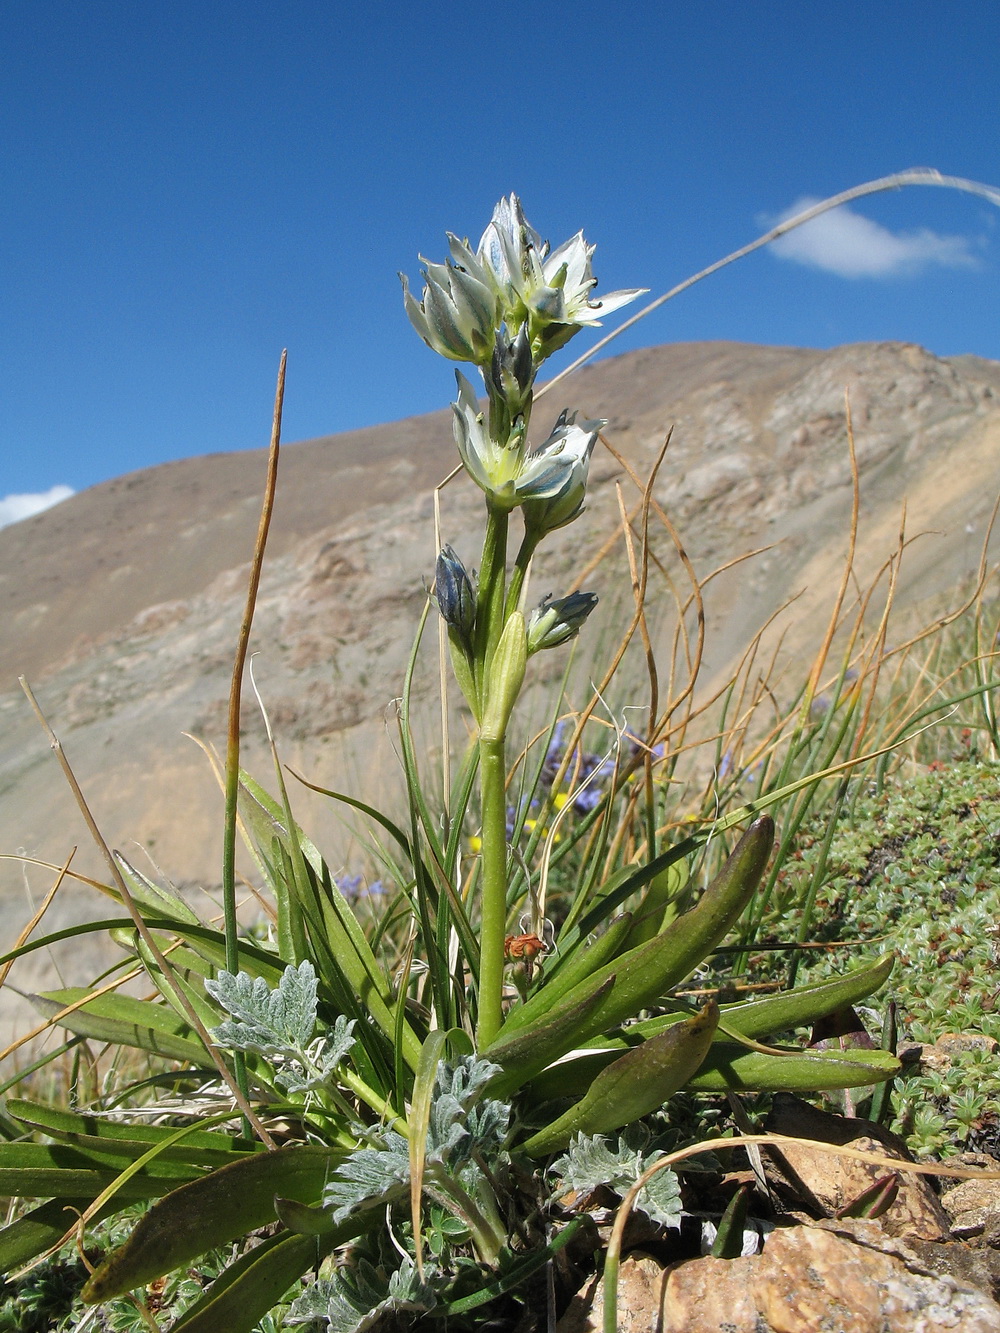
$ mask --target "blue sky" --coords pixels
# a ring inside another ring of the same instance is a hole
[[[452,369],[423,346],[404,317],[396,270],[418,277],[418,252],[442,260],[446,228],[477,240],[499,195],[516,189],[534,226],[556,245],[581,226],[594,243],[601,290],[643,285],[656,294],[750,239],[795,204],[916,164],[1000,186],[1000,7],[992,0],[829,0],[729,0],[484,4],[226,0],[135,2],[35,0],[5,7],[0,126],[6,188],[1,199],[3,410],[0,420],[0,523],[53,496],[171,458],[266,444],[279,351],[290,349],[284,437],[293,441],[442,407],[452,395]],[[780,254],[764,250],[681,296],[620,339],[614,350],[680,340],[720,338],[822,347],[882,337],[918,341],[939,354],[970,352],[1000,359],[1000,209],[944,190],[912,189],[864,200]]]

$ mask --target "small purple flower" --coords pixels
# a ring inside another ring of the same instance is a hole
[[[367,883],[361,874],[341,876],[338,880],[338,886],[341,892],[348,901],[355,903],[365,900],[375,900],[386,896],[389,890],[380,878]]]
[[[577,793],[573,801],[573,807],[580,813],[586,814],[593,810],[600,802],[604,794],[600,787],[594,784]]]
[[[342,894],[349,900],[356,901],[361,893],[363,881],[361,874],[355,875],[346,875],[341,877],[338,881],[338,886]]]

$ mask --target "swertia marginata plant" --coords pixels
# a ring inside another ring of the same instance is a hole
[[[392,1310],[460,1325],[517,1308],[541,1267],[577,1234],[581,1223],[556,1212],[544,1177],[614,1186],[655,1160],[628,1128],[667,1109],[675,1093],[858,1087],[892,1078],[899,1065],[889,1052],[762,1047],[763,1040],[862,1000],[887,979],[892,958],[758,1001],[695,1008],[675,991],[731,933],[753,898],[772,852],[773,823],[762,807],[785,796],[782,789],[661,850],[653,838],[644,857],[589,855],[559,921],[540,914],[529,867],[509,847],[506,739],[532,655],[561,647],[583,629],[597,598],[576,592],[524,611],[529,562],[549,533],[579,520],[586,501],[589,461],[603,423],[564,411],[541,444],[529,445],[536,377],[544,361],[582,329],[635,298],[637,290],[594,298],[593,249],[580,233],[550,252],[512,197],[500,201],[477,248],[449,235],[450,260],[426,265],[421,299],[403,281],[406,310],[425,343],[444,356],[479,368],[487,405],[460,371],[452,423],[461,463],[486,500],[478,579],[446,545],[436,561],[435,601],[446,626],[454,674],[478,728],[441,811],[422,782],[409,718],[410,672],[399,719],[409,824],[335,791],[326,794],[364,814],[382,836],[381,864],[397,895],[383,918],[366,932],[319,850],[296,825],[280,765],[275,797],[240,769],[231,737],[227,788],[274,909],[266,938],[205,922],[182,900],[109,853],[113,881],[101,888],[129,913],[104,924],[129,958],[119,976],[143,976],[155,999],[118,994],[115,983],[34,997],[41,1012],[72,1035],[139,1049],[155,1066],[88,1105],[63,1110],[26,1097],[8,1099],[0,1146],[0,1195],[44,1199],[0,1229],[0,1267],[15,1271],[66,1240],[68,1206],[79,1219],[71,1232],[137,1204],[151,1204],[124,1241],[98,1261],[81,1294],[92,1305],[132,1297],[156,1327],[140,1290],[155,1279],[224,1251],[222,1274],[171,1325],[185,1333],[248,1333],[277,1308],[289,1324],[314,1322],[350,1333]],[[714,877],[699,893],[688,871],[710,834],[752,820]],[[611,780],[580,821],[588,829],[609,828],[616,801],[629,796],[628,766],[619,755]],[[680,1215],[676,1184],[662,1171],[641,1206],[668,1225]],[[321,1274],[285,1308],[283,1298],[313,1268]],[[478,854],[463,855],[478,810]],[[46,944],[22,943],[3,962]]]

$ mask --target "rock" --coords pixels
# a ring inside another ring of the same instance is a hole
[[[654,1258],[641,1252],[635,1252],[624,1259],[619,1268],[618,1301],[618,1333],[659,1333],[663,1329],[662,1312],[666,1271]],[[596,1275],[575,1298],[557,1325],[557,1333],[601,1333],[604,1315],[603,1285],[600,1275]]]
[[[800,1146],[767,1149],[766,1161],[774,1183],[784,1194],[790,1192],[820,1214],[833,1217],[890,1172],[885,1166],[837,1156],[811,1147],[807,1140],[838,1144],[906,1161],[913,1160],[900,1140],[871,1121],[850,1119],[824,1112],[790,1095],[776,1095],[766,1129],[805,1140]],[[931,1241],[951,1240],[950,1220],[926,1177],[900,1172],[897,1197],[878,1222],[890,1236],[910,1236]]]
[[[992,1180],[966,1180],[953,1186],[942,1197],[941,1202],[951,1222],[953,1234],[963,1239],[975,1239],[1000,1249],[1000,1179]],[[982,1164],[992,1169],[1000,1168],[1000,1161],[982,1154]]]
[[[929,1272],[903,1243],[884,1236],[875,1224],[855,1222],[851,1225],[877,1242],[899,1247],[901,1254],[861,1245],[821,1225],[783,1229],[770,1234],[762,1255],[728,1261],[708,1257],[681,1263],[669,1271],[663,1307],[662,1333],[840,1333],[996,1333],[1000,1326],[1000,1306],[971,1284]]]
[[[959,1033],[946,1033],[941,1035],[936,1042],[937,1048],[949,1055],[970,1051],[978,1051],[992,1054],[996,1052],[1000,1043],[995,1039],[984,1034],[970,1031]]]
[[[899,1053],[905,1065],[919,1064],[921,1071],[927,1073],[945,1073],[953,1066],[955,1055],[969,1051],[981,1051],[990,1054],[995,1053],[998,1047],[998,1041],[984,1034],[975,1032],[943,1034],[935,1043],[925,1043],[908,1046]]]

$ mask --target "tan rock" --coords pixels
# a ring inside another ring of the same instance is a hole
[[[996,1333],[1000,1328],[1000,1307],[982,1292],[953,1278],[912,1271],[900,1257],[863,1246],[822,1227],[796,1227],[772,1233],[761,1255],[729,1261],[707,1258],[681,1263],[668,1274],[661,1333],[940,1333]]]
[[[667,1272],[657,1261],[648,1255],[638,1252],[625,1258],[620,1266],[618,1288],[618,1333],[660,1333],[663,1327],[663,1303]],[[604,1294],[603,1283],[598,1275],[576,1296],[557,1326],[557,1333],[602,1333],[604,1314]]]
[[[884,1165],[840,1157],[810,1146],[808,1140],[848,1146],[854,1149],[908,1161],[913,1160],[899,1139],[870,1121],[849,1119],[822,1111],[790,1096],[777,1096],[766,1126],[769,1130],[805,1140],[800,1146],[768,1149],[768,1159],[780,1181],[806,1203],[827,1216],[834,1216],[890,1172]],[[900,1172],[897,1198],[878,1221],[888,1234],[945,1242],[951,1238],[950,1220],[934,1190],[926,1177]]]
[[[962,1239],[981,1237],[986,1237],[990,1243],[1000,1244],[1000,1180],[966,1180],[954,1186],[943,1195],[941,1202],[950,1219],[954,1234]],[[993,1162],[994,1167],[1000,1164]]]

